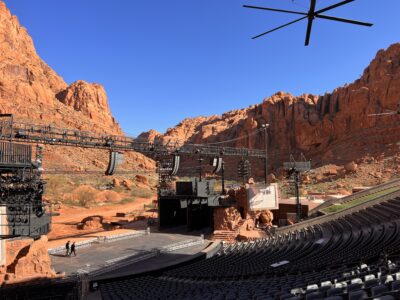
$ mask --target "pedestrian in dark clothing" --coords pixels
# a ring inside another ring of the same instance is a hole
[[[69,256],[70,254],[69,249],[70,251],[70,241],[68,241],[65,246],[66,250],[66,256]]]
[[[72,243],[71,248],[70,254],[71,256],[73,252],[74,256],[76,256],[75,247],[75,242],[73,242],[73,245]]]

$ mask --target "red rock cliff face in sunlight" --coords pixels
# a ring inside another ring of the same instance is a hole
[[[33,278],[37,279],[40,278],[53,278],[57,276],[54,270],[52,269],[50,257],[47,250],[47,236],[42,236],[39,240],[33,241],[33,239],[29,239],[13,240],[7,241],[7,260],[8,264],[3,278],[0,278],[0,285],[4,279],[6,284],[20,281],[26,281]]]
[[[112,116],[110,111],[106,94],[103,86],[95,83],[91,84],[81,80],[75,82],[63,90],[56,94],[56,98],[61,102],[79,112],[81,112],[92,120],[97,123],[110,123],[111,127],[116,126],[116,121]],[[120,133],[117,128],[115,129]]]
[[[78,81],[69,86],[40,58],[36,52],[33,42],[26,29],[20,25],[16,16],[11,15],[4,3],[0,0],[0,113],[14,113],[18,119],[26,121],[43,123],[47,124],[51,123],[55,125],[116,134],[120,134],[121,130],[111,114],[104,88],[98,84],[90,84],[83,81]]]
[[[231,111],[220,116],[186,119],[175,127],[168,130],[163,137],[167,139],[179,139],[193,143],[216,142],[233,139],[242,138],[226,145],[230,146],[258,148],[263,148],[263,136],[262,132],[252,135],[253,131],[260,128],[263,123],[270,123],[268,139],[271,165],[279,167],[283,160],[287,160],[290,153],[297,154],[304,153],[308,158],[312,158],[316,164],[322,164],[333,161],[342,163],[356,159],[363,155],[370,154],[379,154],[399,150],[396,144],[400,139],[400,116],[395,115],[386,117],[368,116],[370,114],[382,112],[386,109],[395,110],[400,99],[400,44],[394,44],[386,50],[380,50],[369,66],[365,70],[361,78],[350,84],[336,89],[332,92],[321,96],[306,94],[297,97],[284,92],[279,92],[266,99],[260,104],[252,106],[247,109]]]
[[[3,2],[0,0],[0,113],[12,113],[17,121],[61,127],[118,135],[123,134],[121,129],[111,114],[105,90],[100,84],[92,84],[79,80],[68,86],[61,77],[54,72],[37,54],[33,42],[26,29],[20,25],[17,17],[12,15]],[[96,150],[74,149],[63,147],[45,146],[44,161],[45,168],[88,170],[98,169],[98,164],[93,162],[101,161],[103,170],[107,166],[108,154],[104,151]],[[131,170],[137,169],[154,169],[154,162],[138,153],[130,153],[126,158],[124,166]]]

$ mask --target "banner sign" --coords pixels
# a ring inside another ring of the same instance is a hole
[[[247,192],[248,206],[251,211],[257,210],[274,209],[279,209],[278,196],[278,187],[277,183],[273,183],[266,186],[265,184],[254,184],[248,185]]]

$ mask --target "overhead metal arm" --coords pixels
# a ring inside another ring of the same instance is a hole
[[[300,18],[296,20],[290,22],[280,26],[273,29],[260,34],[256,36],[252,37],[252,39],[255,39],[272,32],[282,28],[290,25],[300,21],[307,18],[307,16]]]
[[[347,19],[335,17],[324,15],[316,14],[315,17],[325,19],[342,22],[347,23],[364,26],[368,26],[369,27],[373,25],[372,23],[363,22],[354,20]]]
[[[356,25],[367,26],[372,26],[373,24],[371,23],[335,17],[324,15],[322,13],[344,5],[356,0],[346,0],[326,7],[316,11],[316,5],[317,0],[310,0],[310,7],[308,13],[298,11],[279,9],[258,6],[244,5],[242,7],[270,11],[286,13],[301,15],[305,16],[303,17],[285,24],[275,28],[262,33],[256,36],[252,37],[252,39],[255,39],[275,31],[307,18],[308,20],[306,35],[305,40],[305,46],[309,45],[312,28],[314,19],[317,18],[325,19],[340,22],[348,23]]]
[[[295,14],[303,15],[307,15],[307,13],[297,11],[287,10],[277,9],[264,7],[254,6],[247,5],[243,5],[244,8],[250,8],[254,9],[265,10],[279,12]]]
[[[343,1],[330,6],[326,7],[315,12],[315,14],[319,14],[326,11],[333,9],[337,7],[342,6],[351,2],[356,1],[354,0],[345,0],[347,1]]]
[[[312,26],[313,21],[315,17],[315,14],[316,0],[311,0],[311,3],[309,11],[307,15],[308,19],[308,22],[306,35],[305,42],[305,46],[308,46],[309,44],[311,32]]]

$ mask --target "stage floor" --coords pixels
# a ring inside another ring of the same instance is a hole
[[[155,248],[159,248],[187,240],[200,238],[200,232],[193,232],[185,234],[173,233],[157,232],[137,237],[133,237],[117,241],[107,243],[93,244],[89,247],[76,249],[77,256],[65,256],[65,252],[51,255],[53,266],[56,272],[65,272],[66,276],[87,270],[92,271],[101,268],[106,262],[116,260],[132,255],[142,255],[150,252]],[[167,264],[184,259],[199,252],[209,245],[209,241],[205,240],[204,243],[181,249],[154,257],[129,265],[126,264],[129,258],[125,259],[123,263],[128,266],[112,271],[114,277],[117,272],[125,275],[143,272],[154,268],[161,267],[160,264]]]

